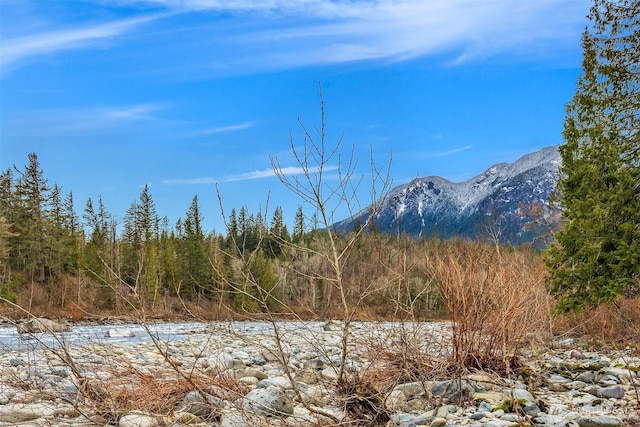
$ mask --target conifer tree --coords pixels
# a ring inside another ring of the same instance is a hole
[[[51,192],[51,204],[49,216],[49,232],[47,238],[47,246],[49,250],[48,261],[52,275],[58,276],[67,272],[66,264],[68,256],[70,252],[70,247],[65,228],[64,211],[61,195],[61,188],[55,183]]]
[[[175,232],[169,230],[168,222],[168,218],[164,217],[161,222],[159,233],[160,269],[161,287],[165,290],[169,290],[177,294],[178,287],[180,280],[180,270],[179,266],[176,242],[177,242]]]
[[[10,238],[17,235],[11,231],[11,226],[2,214],[0,214],[0,298],[15,302],[17,296],[14,291],[11,281],[11,276],[10,261],[9,257],[10,253]]]
[[[11,256],[17,234],[12,222],[14,218],[14,211],[13,207],[14,203],[13,175],[11,169],[8,169],[0,175],[0,222],[2,222],[2,229],[0,237],[0,251],[2,259],[0,263],[2,263],[2,278],[0,282],[8,282],[11,278],[11,267],[14,257]]]
[[[13,175],[11,169],[7,169],[2,173],[0,175],[0,216],[4,216],[9,222],[11,219],[13,200]]]
[[[123,277],[121,273],[115,269],[114,252],[115,241],[113,235],[115,222],[111,216],[107,211],[100,196],[98,203],[98,208],[96,212],[91,198],[87,199],[83,218],[88,229],[89,238],[84,250],[83,255],[82,267],[89,277],[94,278],[100,287],[101,292],[100,300],[95,303],[102,307],[112,307],[116,302],[116,294],[113,284],[116,278],[112,277],[112,272],[115,271],[119,277]]]
[[[232,208],[229,217],[227,224],[227,228],[226,245],[227,249],[233,248],[238,243],[236,243],[239,236],[238,231],[238,224],[237,219],[236,212],[235,208]]]
[[[292,238],[292,242],[296,244],[301,242],[305,232],[305,220],[303,211],[302,206],[298,206],[298,208],[295,215],[293,229]]]
[[[67,270],[70,272],[77,272],[79,268],[82,241],[83,239],[83,235],[80,226],[78,217],[75,211],[73,193],[69,191],[63,202],[63,207],[64,225],[69,244],[70,245],[67,262]]]
[[[284,221],[282,208],[279,205],[274,211],[271,222],[269,225],[269,229],[268,238],[264,240],[265,253],[270,257],[273,258],[279,257],[283,252],[283,248],[290,240],[290,236]]]
[[[47,263],[47,245],[48,227],[47,218],[50,206],[51,189],[40,165],[36,154],[31,152],[28,156],[28,164],[23,171],[15,168],[19,175],[16,187],[17,202],[13,209],[17,216],[12,220],[20,237],[20,245],[21,257],[24,263],[23,267],[30,275],[32,280],[44,282]]]
[[[565,143],[559,148],[562,156],[561,179],[557,188],[557,197],[563,209],[564,227],[557,235],[557,244],[548,251],[547,263],[550,268],[550,285],[552,293],[558,297],[558,305],[561,310],[573,310],[614,300],[619,297],[637,295],[640,290],[640,145],[639,137],[640,117],[640,0],[595,0],[589,16],[593,23],[593,29],[584,31],[582,42],[584,52],[583,69],[575,95],[567,107],[564,131]]]
[[[185,261],[183,271],[184,276],[183,281],[185,285],[187,296],[191,296],[194,292],[201,296],[205,291],[210,291],[212,282],[212,274],[207,252],[204,232],[202,228],[203,217],[200,209],[197,194],[193,199],[191,204],[186,214],[184,225],[184,253]]]

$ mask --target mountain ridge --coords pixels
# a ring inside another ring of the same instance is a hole
[[[449,237],[481,238],[483,233],[491,233],[495,239],[497,230],[504,242],[515,244],[536,241],[541,233],[526,227],[533,219],[522,213],[522,205],[538,204],[548,206],[549,197],[557,184],[561,159],[557,146],[550,146],[523,156],[512,163],[497,163],[478,175],[466,181],[457,183],[438,176],[430,176],[414,179],[391,189],[382,202],[381,208],[375,215],[372,222],[376,229],[381,232],[411,235],[417,237]],[[363,223],[371,209],[365,209],[356,216],[336,223],[333,228],[345,231],[351,229],[357,221]]]

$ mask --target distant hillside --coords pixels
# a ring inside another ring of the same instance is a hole
[[[410,183],[394,187],[386,197],[381,210],[374,218],[374,224],[380,232],[394,233],[404,233],[414,236],[424,236],[480,238],[488,235],[487,229],[501,230],[500,240],[516,244],[535,241],[541,232],[524,227],[533,219],[522,215],[521,205],[535,203],[547,205],[549,196],[557,184],[561,158],[557,147],[547,147],[539,151],[524,156],[512,164],[498,163],[481,174],[465,182],[457,183],[435,176],[414,179]],[[357,216],[341,221],[333,226],[339,230],[349,230],[355,222],[364,220],[365,210]]]

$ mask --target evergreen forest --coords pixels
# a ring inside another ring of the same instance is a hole
[[[244,207],[231,210],[226,221],[226,233],[207,232],[202,228],[203,215],[196,195],[184,215],[173,225],[157,211],[149,186],[145,187],[120,220],[100,199],[85,201],[81,216],[72,192],[61,194],[60,186],[49,183],[35,153],[30,153],[25,167],[4,170],[0,178],[0,295],[6,303],[13,303],[30,312],[34,310],[86,317],[93,315],[127,315],[141,309],[159,316],[186,316],[193,310],[208,318],[262,312],[285,313],[292,309],[300,316],[331,316],[341,298],[331,284],[332,264],[325,254],[332,237],[344,248],[353,236],[327,233],[320,228],[317,214],[308,217],[299,206],[290,231],[279,206],[269,219]],[[441,309],[439,299],[425,273],[423,255],[426,242],[404,237],[382,235],[374,231],[360,235],[343,272],[350,303],[358,306],[361,315],[368,313],[382,316],[407,315],[407,305],[424,316],[438,316]]]

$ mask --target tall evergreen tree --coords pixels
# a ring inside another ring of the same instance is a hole
[[[274,211],[269,227],[268,239],[264,239],[265,251],[268,256],[273,258],[278,257],[282,254],[284,246],[290,241],[290,236],[284,221],[282,208],[279,205]]]
[[[0,174],[0,216],[4,216],[9,222],[11,219],[12,209],[14,193],[13,188],[13,175],[11,169],[4,170],[4,172]]]
[[[83,252],[82,268],[88,276],[94,279],[100,287],[101,292],[100,299],[96,303],[101,307],[112,307],[116,302],[116,293],[113,284],[119,279],[113,277],[112,272],[116,272],[119,277],[123,276],[116,267],[114,258],[115,244],[114,236],[115,226],[115,221],[107,211],[100,196],[98,203],[98,210],[95,209],[91,198],[87,200],[83,216],[87,229],[89,237]]]
[[[305,219],[303,210],[302,206],[298,206],[298,208],[295,215],[293,229],[292,238],[292,242],[297,244],[301,242],[304,236],[305,232]]]
[[[80,259],[83,236],[78,216],[75,211],[73,193],[69,191],[63,202],[63,207],[64,225],[70,246],[67,261],[67,271],[72,272],[77,272],[80,266]]]
[[[47,238],[48,256],[48,264],[50,268],[50,275],[57,276],[67,272],[67,259],[70,252],[70,247],[65,226],[64,209],[62,200],[60,187],[55,183],[50,194],[49,231]]]
[[[140,201],[138,205],[137,213],[140,235],[143,265],[143,279],[151,302],[154,306],[158,304],[158,297],[160,293],[161,282],[159,246],[158,237],[160,220],[156,212],[155,204],[149,190],[149,186],[145,185],[140,195]]]
[[[564,130],[565,143],[560,147],[563,162],[557,192],[565,220],[563,229],[557,234],[557,244],[549,250],[547,263],[550,268],[550,284],[552,293],[558,297],[559,308],[563,310],[579,309],[586,305],[593,306],[627,295],[637,295],[640,290],[640,168],[639,137],[640,117],[640,0],[595,0],[589,16],[593,23],[593,30],[584,31],[582,42],[584,52],[583,73],[578,82],[578,88],[567,108]]]
[[[238,235],[238,225],[236,212],[235,208],[232,208],[229,217],[227,224],[227,239],[231,239],[233,240],[237,239]]]
[[[17,296],[14,291],[11,281],[11,272],[9,254],[10,256],[10,238],[15,237],[16,234],[11,231],[11,226],[2,214],[0,214],[0,297],[10,301],[15,302]]]
[[[19,175],[16,186],[17,204],[14,208],[17,217],[12,220],[19,234],[21,258],[25,262],[22,266],[29,274],[32,280],[44,282],[47,264],[47,253],[49,249],[47,245],[48,227],[47,217],[49,213],[51,193],[47,178],[45,179],[36,154],[31,152],[28,156],[28,164],[23,171],[15,168]]]
[[[138,205],[133,201],[125,213],[122,232],[120,239],[120,255],[121,279],[131,286],[136,286],[140,278],[140,265],[142,261],[142,245],[140,228],[137,215],[138,209]]]
[[[191,296],[194,292],[199,295],[203,295],[205,291],[210,291],[212,286],[212,273],[207,251],[204,232],[202,228],[203,217],[201,213],[197,195],[193,199],[191,204],[187,212],[184,224],[184,255],[183,282],[185,286],[186,296]]]
[[[13,174],[11,169],[8,169],[0,175],[0,220],[2,223],[2,235],[0,238],[2,241],[3,260],[2,261],[3,281],[9,281],[11,278],[11,266],[15,261],[15,257],[11,257],[12,249],[16,246],[15,242],[18,235],[13,226],[13,221],[15,217],[15,212],[13,208],[15,195],[14,190]]]
[[[169,231],[168,218],[164,217],[160,223],[159,236],[160,266],[160,274],[161,286],[164,291],[170,291],[177,295],[178,288],[180,281],[180,273],[176,243],[177,239],[174,230]]]

